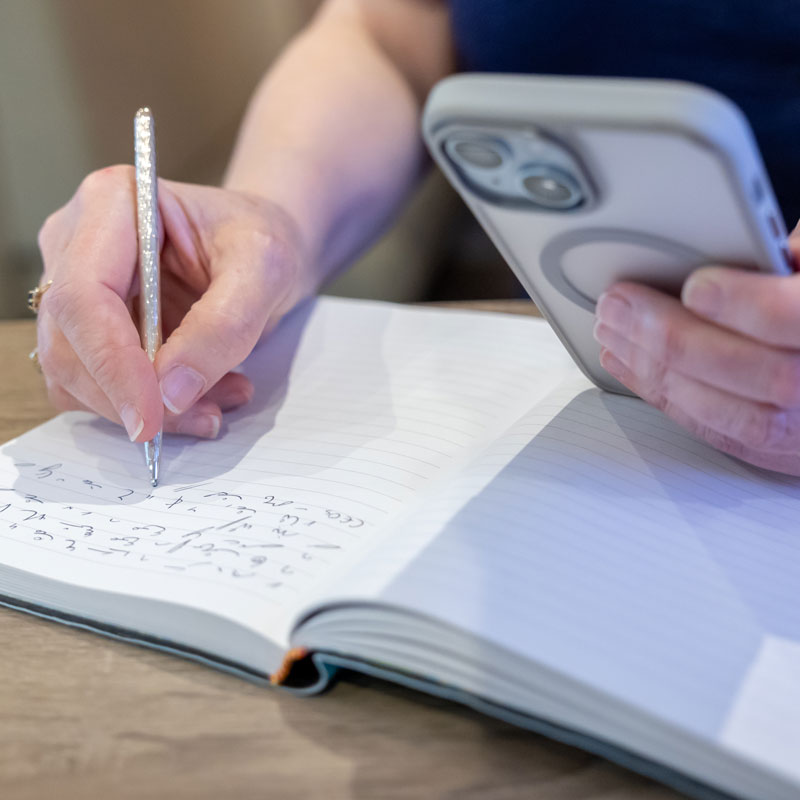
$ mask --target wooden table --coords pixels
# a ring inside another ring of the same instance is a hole
[[[678,800],[679,795],[595,757],[479,715],[453,704],[362,677],[347,678],[324,696],[304,700],[254,685],[183,660],[0,609],[0,798],[8,800],[147,798],[271,799],[356,798],[468,798],[562,800]],[[26,357],[34,342],[34,322],[0,322],[0,442],[9,439],[52,415],[39,377]],[[504,311],[530,312],[531,304],[507,303],[491,306]]]

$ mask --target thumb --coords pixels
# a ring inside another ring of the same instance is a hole
[[[282,309],[294,283],[295,265],[287,250],[268,236],[250,231],[248,242],[237,241],[236,246],[226,250],[213,267],[215,275],[204,295],[192,307],[158,352],[155,364],[164,406],[173,414],[184,413],[200,397],[250,354],[270,317]]]

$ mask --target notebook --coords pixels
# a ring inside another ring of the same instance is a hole
[[[227,416],[219,441],[167,438],[160,486],[150,488],[142,454],[118,428],[86,413],[66,413],[4,445],[0,454],[0,593],[4,605],[183,655],[254,680],[271,681],[308,695],[323,690],[340,667],[360,670],[438,694],[611,758],[699,798],[798,798],[800,783],[800,482],[745,465],[705,446],[638,399],[602,394],[581,375],[544,321],[538,319],[323,298],[297,309],[242,367],[258,387],[252,404]]]

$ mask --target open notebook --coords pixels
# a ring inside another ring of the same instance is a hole
[[[703,446],[639,400],[600,393],[581,376],[545,323],[534,319],[327,299],[297,310],[243,366],[258,386],[253,405],[230,415],[219,441],[167,440],[160,486],[150,489],[141,453],[117,428],[84,413],[65,414],[3,446],[0,458],[0,596],[10,606],[180,653],[256,679],[269,677],[305,692],[321,690],[339,665],[356,668],[446,696],[607,756],[701,797],[798,798],[800,786],[800,482],[751,468]]]

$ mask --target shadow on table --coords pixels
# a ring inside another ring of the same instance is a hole
[[[639,800],[678,800],[679,795],[664,787],[585,752],[482,715],[452,702],[422,694],[377,679],[347,672],[332,691],[324,695],[279,704],[284,724],[352,766],[352,798],[371,800],[376,797],[481,798],[541,797],[545,798],[635,797]]]

